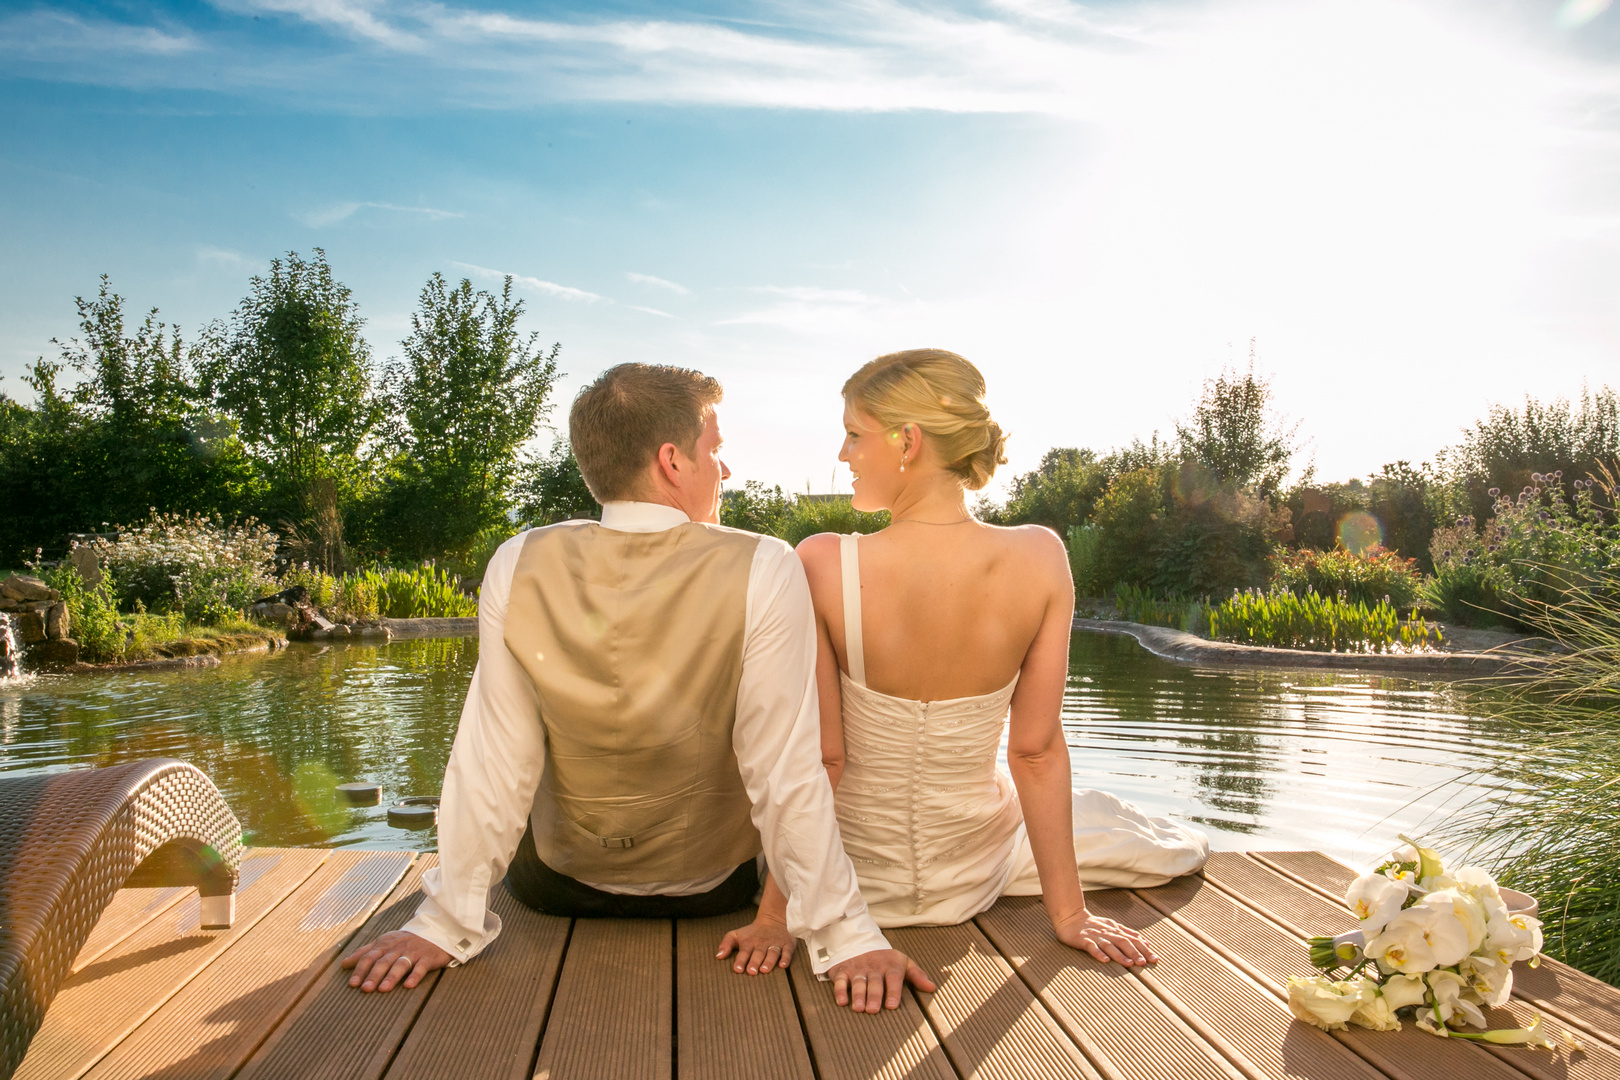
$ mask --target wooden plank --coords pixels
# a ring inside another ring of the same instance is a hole
[[[244,1064],[336,955],[352,933],[386,897],[410,866],[413,856],[406,852],[335,850],[323,866],[252,929],[131,1034],[89,1072],[88,1080],[126,1080],[157,1075],[201,1080],[225,1080]]]
[[[818,1076],[823,1080],[953,1080],[957,1075],[912,992],[905,990],[899,1009],[857,1015],[835,1004],[831,982],[819,980],[802,956],[788,970]]]
[[[1267,920],[1232,896],[1195,877],[1177,879],[1164,887],[1135,893],[1285,1002],[1288,976],[1314,974],[1302,939]],[[1466,1075],[1472,1080],[1522,1080],[1520,1074],[1471,1043],[1435,1038],[1406,1023],[1401,1032],[1374,1032],[1355,1027],[1334,1036],[1377,1069],[1397,1080],[1433,1080],[1438,1076]]]
[[[1058,942],[1038,897],[1005,897],[975,920],[1106,1080],[1177,1078],[1181,1080],[1251,1080],[1248,1076],[1182,1020],[1133,973],[1118,963],[1103,964]]]
[[[439,977],[438,971],[429,975],[414,989],[398,987],[387,993],[365,993],[348,985],[349,973],[338,966],[342,955],[336,955],[238,1076],[244,1079],[281,1080],[294,1076],[303,1080],[375,1080],[384,1072]],[[403,925],[414,913],[421,899],[418,885],[421,874],[438,863],[436,854],[417,858],[384,903],[348,941],[358,945]]]
[[[543,1036],[534,1076],[539,1080],[611,1077],[615,1080],[669,1080],[672,1070],[673,923],[663,920],[576,919],[551,1011]]]
[[[121,889],[101,915],[72,964],[71,973],[76,973],[114,946],[179,902],[193,891],[185,887]]]
[[[456,1075],[488,1080],[526,1080],[532,1073],[537,1047],[556,987],[569,934],[570,920],[539,914],[517,901],[500,885],[490,891],[490,905],[503,922],[500,936],[469,963],[445,970],[386,1075],[389,1080],[431,1080]]]
[[[1266,914],[1299,940],[1312,934],[1332,934],[1356,927],[1359,923],[1341,903],[1272,870],[1256,860],[1231,853],[1220,853],[1221,858],[1211,857],[1206,873],[1212,882],[1241,899],[1244,904]],[[1588,1039],[1585,1052],[1569,1057],[1530,1053],[1524,1049],[1481,1045],[1483,1049],[1521,1071],[1544,1080],[1577,1080],[1581,1078],[1620,1080],[1620,1050],[1611,1041]],[[1499,1009],[1485,1011],[1489,1027],[1525,1027],[1533,1021],[1535,1010],[1517,998]],[[1584,1027],[1580,1033],[1593,1034]]]
[[[755,912],[748,910],[721,917],[679,921],[676,925],[676,982],[678,1077],[688,1080],[815,1080],[787,972],[779,970],[763,976],[738,975],[731,968],[733,960],[714,957],[719,943],[727,931],[750,922]],[[802,953],[795,963],[810,962]]]
[[[918,999],[958,1074],[965,1079],[992,1080],[1017,1077],[1068,1078],[1072,1080],[1101,1080],[1097,1072],[977,926],[970,923],[950,927],[893,929],[886,933],[893,944],[927,970],[938,986],[937,992],[918,994]]]
[[[1151,906],[1124,889],[1090,893],[1087,900],[1093,911],[1141,931],[1160,958],[1160,963],[1138,971],[1138,976],[1208,1042],[1217,1047],[1244,1072],[1264,1078],[1307,1077],[1317,1080],[1380,1080],[1384,1075],[1322,1030],[1294,1022],[1283,1001],[1232,964],[1225,961]]]
[[[20,1080],[75,1080],[232,944],[237,941],[328,858],[326,851],[260,849],[248,853],[241,866],[244,882],[237,894],[235,926],[227,932],[200,929],[200,903],[195,893],[145,925],[68,980],[59,991],[15,1076]]]
[[[1587,1035],[1620,1048],[1620,990],[1557,960],[1544,959],[1537,968],[1523,962],[1515,966],[1514,996],[1545,1010],[1548,1014],[1581,1029]],[[1317,852],[1250,852],[1251,859],[1337,901],[1357,872]]]

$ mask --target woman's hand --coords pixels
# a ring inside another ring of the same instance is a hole
[[[1156,963],[1158,958],[1140,933],[1115,921],[1083,910],[1079,915],[1061,921],[1054,919],[1054,926],[1058,939],[1066,945],[1086,952],[1100,962],[1116,961],[1128,967]]]
[[[716,958],[724,959],[735,949],[737,954],[732,969],[740,974],[746,971],[750,975],[767,974],[777,967],[787,968],[794,952],[797,940],[788,932],[785,923],[761,913],[750,925],[726,933],[720,945]]]

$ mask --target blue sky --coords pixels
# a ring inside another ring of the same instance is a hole
[[[491,287],[512,273],[543,339],[563,342],[564,402],[584,379],[625,358],[697,365],[726,382],[729,459],[737,478],[848,490],[835,465],[841,380],[873,354],[922,344],[954,348],[982,366],[1017,471],[1054,445],[1109,446],[1172,425],[1205,377],[1255,351],[1327,478],[1365,473],[1392,459],[1427,459],[1488,405],[1620,382],[1620,13],[1601,0],[1536,3],[1212,0],[1199,3],[1008,1],[923,6],[898,3],[498,5],[467,0],[223,0],[187,3],[28,4],[0,3],[0,391],[22,396],[21,367],[73,330],[72,300],[109,272],[118,291],[189,330],[228,313],[273,254],[321,246],[357,297],[378,359],[396,354],[421,284],[433,270]]]

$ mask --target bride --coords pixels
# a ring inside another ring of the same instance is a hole
[[[1202,868],[1209,849],[1204,835],[1098,791],[1071,791],[1070,758],[1060,721],[1073,611],[1073,588],[1063,541],[1043,526],[994,527],[973,518],[965,494],[984,487],[1003,458],[1005,437],[983,404],[984,380],[974,365],[950,351],[923,349],[885,355],[865,365],[843,386],[845,440],[839,458],[852,468],[855,509],[891,511],[890,527],[869,536],[816,535],[797,547],[810,582],[819,638],[818,675],[824,763],[833,786],[841,834],[872,915],[881,927],[960,923],[985,910],[1003,895],[1041,895],[1058,940],[1103,962],[1141,965],[1157,959],[1138,932],[1087,910],[1081,879],[1095,886],[1150,887]],[[755,923],[726,935],[719,956],[738,950],[734,970],[760,974],[789,963],[796,944],[785,930],[787,899],[768,877]],[[1003,730],[1007,731],[1007,770],[996,768]]]

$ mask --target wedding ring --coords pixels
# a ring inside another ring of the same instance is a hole
[[[782,947],[774,945],[767,947],[767,952],[772,951],[770,950],[782,951]]]

